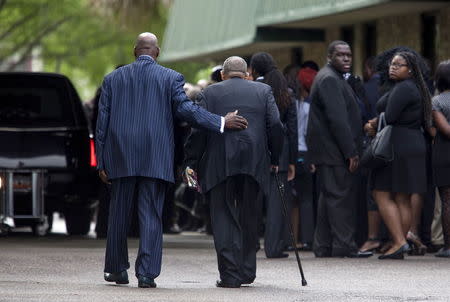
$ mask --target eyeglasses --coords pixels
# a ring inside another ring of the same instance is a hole
[[[395,69],[398,69],[402,67],[406,67],[409,65],[407,64],[401,64],[395,63],[391,63],[390,66],[391,67]]]

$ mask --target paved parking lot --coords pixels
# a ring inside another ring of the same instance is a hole
[[[130,282],[129,286],[116,286],[104,282],[102,273],[105,241],[91,238],[71,238],[59,233],[43,238],[35,238],[27,233],[15,233],[9,237],[0,239],[0,301],[10,302],[17,301],[234,301],[418,301],[450,301],[450,261],[429,255],[422,257],[409,257],[404,261],[380,261],[374,257],[367,259],[316,259],[309,251],[301,253],[308,286],[302,287],[293,252],[288,259],[266,259],[262,251],[258,252],[258,269],[256,282],[250,286],[239,289],[218,289],[213,285],[218,277],[216,260],[211,237],[193,234],[165,236],[162,275],[157,279],[158,289],[138,289],[133,270],[129,270]],[[135,260],[138,241],[132,238],[129,242],[131,264]]]

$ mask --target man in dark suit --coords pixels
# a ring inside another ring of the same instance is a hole
[[[279,155],[281,151],[283,135],[278,111],[270,87],[262,83],[245,80],[247,64],[241,57],[229,57],[223,64],[222,76],[224,81],[207,87],[199,97],[199,102],[209,111],[220,115],[234,108],[249,121],[247,130],[236,132],[228,132],[223,135],[201,131],[193,131],[187,142],[185,150],[186,154],[185,165],[197,170],[202,189],[210,203],[211,220],[220,276],[220,280],[215,284],[219,287],[239,287],[243,284],[251,284],[256,276],[256,259],[257,221],[256,202],[258,191],[263,189],[267,194],[270,167],[277,168]]]
[[[314,236],[313,251],[317,257],[360,257],[371,256],[356,253],[357,249],[355,241],[355,218],[352,214],[356,206],[356,185],[354,172],[358,169],[360,147],[362,135],[362,126],[361,117],[357,101],[351,88],[344,79],[343,74],[350,71],[352,60],[352,53],[348,44],[343,41],[333,41],[328,48],[328,64],[322,68],[315,78],[311,93],[311,104],[307,132],[308,158],[311,163],[316,165],[320,186],[320,195],[318,203],[316,232]]]
[[[162,252],[162,210],[167,184],[174,181],[173,169],[174,159],[174,116],[221,135],[224,128],[237,129],[246,129],[247,121],[234,113],[227,114],[225,118],[208,112],[189,100],[183,90],[184,81],[182,75],[170,69],[164,68],[156,63],[159,52],[156,36],[150,33],[139,34],[134,50],[136,61],[120,68],[107,75],[103,80],[96,134],[96,145],[99,175],[104,182],[111,183],[111,196],[105,262],[105,280],[119,284],[128,284],[127,270],[130,266],[128,260],[127,236],[133,205],[133,195],[136,194],[141,238],[135,268],[139,287],[156,287],[154,280],[160,273]]]

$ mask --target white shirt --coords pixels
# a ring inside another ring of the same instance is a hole
[[[310,107],[310,104],[304,101],[296,100],[297,108],[297,114],[298,136],[298,151],[308,151],[305,138],[306,136],[308,120]]]

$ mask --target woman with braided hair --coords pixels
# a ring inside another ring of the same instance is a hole
[[[284,76],[277,66],[272,56],[265,52],[259,52],[252,56],[250,62],[254,80],[263,82],[271,87],[280,115],[280,119],[284,125],[285,135],[283,150],[279,160],[278,172],[280,181],[283,182],[285,188],[289,188],[288,184],[295,176],[295,166],[297,158],[298,137],[297,122],[297,112],[295,100],[291,96],[288,89],[288,84]],[[279,258],[286,257],[289,255],[283,252],[288,243],[287,238],[286,218],[283,216],[282,205],[278,191],[275,176],[271,174],[271,186],[269,196],[266,196],[265,201],[267,213],[266,217],[264,250],[267,258]],[[285,190],[285,196],[287,201],[289,196],[289,191]]]
[[[426,244],[431,243],[431,225],[433,220],[434,210],[434,188],[431,175],[431,148],[432,136],[426,134],[427,150],[427,162],[428,190],[426,194],[413,194],[411,198],[412,216],[412,220],[410,229],[407,235],[407,240],[413,246],[409,254],[416,255],[424,255],[427,249]],[[417,63],[424,79],[430,92],[434,90],[432,86],[432,82],[430,78],[430,69],[427,63],[417,52],[410,48],[405,46],[398,46],[387,50],[378,55],[374,61],[375,69],[379,76],[379,92],[381,96],[392,89],[397,82],[389,78],[389,73],[390,63],[395,55],[400,52],[407,52],[411,53],[418,58]],[[386,242],[381,248],[378,236],[376,236],[368,239],[369,248],[380,247],[380,251],[385,251],[391,246],[391,242]],[[368,136],[374,136],[376,127],[375,119],[366,124],[365,129],[373,132]],[[372,234],[377,234],[378,230],[373,230]]]
[[[418,58],[417,63],[419,68],[426,83],[430,80],[430,69],[425,60],[421,56],[421,55],[414,50],[408,47],[404,46],[398,46],[387,50],[376,56],[374,63],[376,72],[379,74],[380,78],[379,82],[380,86],[380,93],[383,94],[390,90],[394,86],[396,82],[395,80],[391,79],[389,75],[390,63],[395,55],[400,52],[408,52],[412,54]]]
[[[372,171],[372,182],[373,196],[379,208],[380,213],[392,237],[392,246],[378,259],[404,259],[403,254],[411,249],[406,240],[411,224],[412,215],[411,206],[412,194],[427,192],[426,145],[424,132],[429,130],[432,124],[431,113],[431,99],[420,64],[421,57],[410,51],[402,51],[395,54],[389,64],[389,79],[394,85],[377,103],[377,113],[385,113],[386,124],[393,126],[391,141],[394,151],[394,160],[387,165]]]

